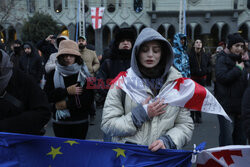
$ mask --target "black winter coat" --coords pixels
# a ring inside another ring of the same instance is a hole
[[[250,141],[250,81],[248,87],[246,90],[243,96],[242,101],[242,106],[243,122],[244,128],[249,141]]]
[[[50,115],[49,104],[46,95],[34,81],[28,76],[21,71],[14,69],[13,74],[6,89],[9,94],[19,100],[23,105],[17,108],[13,103],[8,100],[4,98],[0,98],[0,131],[5,132],[21,133],[30,134],[41,134],[41,131],[45,125],[49,121],[51,114]]]
[[[216,70],[216,78],[215,95],[217,99],[223,107],[226,112],[229,113],[234,113],[241,114],[241,103],[243,94],[247,86],[246,74],[247,74],[245,70],[242,71],[242,70],[237,67],[236,66],[236,60],[234,60],[234,55],[230,54],[227,54],[223,51],[217,55]]]
[[[69,110],[71,117],[65,119],[59,120],[62,121],[70,122],[88,120],[89,111],[91,110],[91,105],[94,99],[93,95],[93,91],[92,89],[88,89],[86,88],[88,84],[86,81],[85,85],[84,85],[82,94],[78,96],[80,101],[80,105],[78,104],[76,100],[77,96],[75,95],[69,95],[66,88],[77,83],[77,78],[78,74],[70,75],[72,76],[63,77],[64,81],[65,88],[55,88],[54,85],[54,74],[55,70],[52,71],[52,72],[48,74],[46,83],[44,89],[46,92],[48,96],[49,102],[53,103],[54,104],[57,102],[64,100],[67,98],[66,102],[67,108]],[[55,105],[53,105],[53,117],[55,120],[55,111],[56,113]]]
[[[201,61],[199,64],[198,59],[198,55],[194,52],[196,51],[191,51],[189,54],[189,59],[190,67],[191,77],[193,76],[197,77],[201,77],[206,75],[207,74],[209,69],[208,70],[209,66],[209,57],[203,52],[202,51],[200,55],[201,57]]]
[[[24,53],[19,59],[19,69],[26,73],[27,74],[31,75],[36,82],[39,83],[41,82],[43,72],[42,59],[39,55],[37,49],[33,47],[32,43],[28,42],[27,42],[23,45],[28,44],[31,48],[31,53],[29,54]]]

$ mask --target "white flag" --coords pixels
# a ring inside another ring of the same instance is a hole
[[[250,166],[250,146],[236,145],[229,145],[231,146],[218,147],[205,150],[204,150],[197,154],[197,167],[244,167]]]
[[[91,16],[93,29],[100,29],[102,24],[102,21],[104,10],[106,8],[102,7],[91,7]]]

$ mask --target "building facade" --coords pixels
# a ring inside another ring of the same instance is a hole
[[[117,30],[122,27],[132,27],[137,34],[145,27],[151,27],[158,31],[167,39],[171,42],[175,33],[179,32],[179,20],[180,0],[95,0],[80,0],[84,7],[80,9],[84,14],[85,22],[84,33],[89,43],[95,45],[97,54],[102,54],[103,49],[108,47],[109,43],[113,38]],[[204,40],[206,45],[211,47],[215,47],[219,41],[224,40],[229,33],[240,32],[243,37],[247,40],[250,40],[250,0],[186,0],[186,33],[191,41],[196,38],[200,38]],[[11,16],[4,22],[0,22],[3,29],[1,36],[3,40],[11,42],[16,38],[20,39],[21,33],[20,31],[24,20],[31,16],[36,12],[42,12],[50,14],[64,29],[67,33],[70,39],[75,39],[76,35],[77,11],[79,3],[79,0],[16,0],[15,5],[12,5],[15,10],[11,10]],[[102,22],[102,28],[97,30],[93,30],[91,23],[90,7],[105,7],[105,10]],[[10,0],[0,0],[5,2],[1,4],[7,6]],[[0,18],[4,16],[4,11],[0,10]]]

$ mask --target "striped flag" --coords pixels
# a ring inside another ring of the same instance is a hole
[[[104,10],[106,8],[102,7],[91,7],[91,16],[93,29],[100,29],[102,24],[102,21]]]
[[[149,102],[152,102],[159,98],[164,100],[165,103],[172,106],[176,106],[188,108],[192,110],[196,110],[198,112],[206,112],[206,113],[222,115],[223,116],[230,121],[231,120],[222,107],[213,95],[204,87],[200,85],[191,79],[187,78],[180,78],[170,83],[163,88],[155,98]],[[126,72],[122,72],[110,83],[117,86],[123,90],[130,98],[138,103],[144,102],[148,95],[144,87],[144,81],[136,75],[130,67]],[[147,111],[148,104],[142,106]],[[158,81],[154,81],[155,83]],[[152,84],[155,85],[157,84]]]

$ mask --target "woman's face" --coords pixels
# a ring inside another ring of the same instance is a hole
[[[201,49],[202,47],[202,41],[198,39],[197,39],[194,44],[194,48]]]
[[[239,55],[242,53],[244,44],[243,42],[238,42],[240,43],[236,43],[233,45],[232,46],[230,49],[230,52],[234,54]]]
[[[152,68],[156,66],[159,63],[161,56],[162,51],[161,50],[160,42],[156,41],[149,41],[151,42],[147,42],[141,46],[139,53],[139,60],[142,65],[147,68]]]
[[[66,66],[68,66],[74,64],[75,62],[76,57],[73,55],[63,55],[63,58]]]

